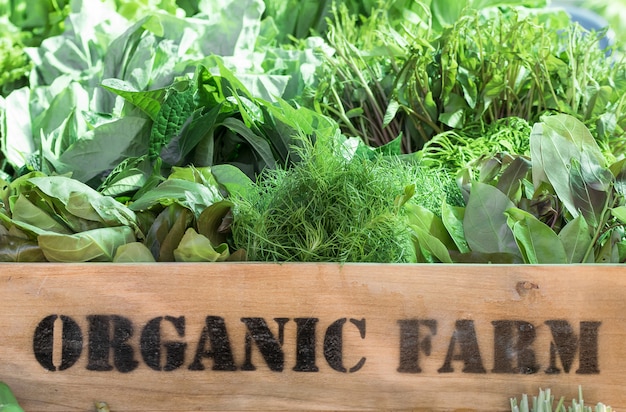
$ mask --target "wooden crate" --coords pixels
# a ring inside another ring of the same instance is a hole
[[[603,402],[619,410],[626,410],[626,393],[623,374],[626,369],[626,270],[623,266],[437,265],[321,264],[98,264],[0,264],[1,299],[0,379],[8,382],[26,411],[91,411],[95,401],[107,401],[112,411],[266,410],[457,410],[510,411],[509,398],[550,388],[555,395],[573,399],[582,385],[587,403]]]

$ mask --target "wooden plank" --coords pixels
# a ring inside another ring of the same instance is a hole
[[[509,397],[537,393],[539,388],[550,388],[555,395],[573,399],[582,384],[587,403],[603,402],[617,409],[626,409],[626,393],[623,389],[626,354],[626,270],[621,266],[424,265],[310,264],[157,264],[0,264],[0,327],[0,378],[10,384],[26,411],[92,411],[94,401],[106,401],[113,411],[260,410],[458,410],[502,411],[509,409]]]

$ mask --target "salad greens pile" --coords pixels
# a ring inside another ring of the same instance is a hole
[[[258,260],[262,261],[587,263],[626,261],[626,147],[624,143],[626,72],[620,43],[607,51],[599,46],[604,32],[591,32],[577,24],[565,11],[538,0],[353,0],[333,1],[217,0],[47,0],[0,2],[0,26],[5,27],[0,44],[0,168],[0,261],[113,261],[118,262]]]

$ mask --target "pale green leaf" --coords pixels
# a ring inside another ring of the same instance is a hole
[[[170,179],[163,182],[155,188],[147,192],[137,200],[130,204],[130,208],[135,211],[140,211],[147,210],[157,205],[168,206],[176,203],[192,211],[197,217],[207,207],[217,201],[222,200],[222,198],[217,187],[212,187],[182,179]]]
[[[14,221],[28,224],[36,227],[42,230],[63,234],[71,234],[70,230],[58,220],[48,214],[38,207],[31,203],[24,195],[20,194],[15,202],[13,209],[12,218]]]
[[[215,249],[212,245],[210,240],[206,237],[197,233],[193,228],[188,228],[177,249],[174,250],[174,257],[177,262],[210,262],[223,261],[227,259],[229,255],[227,244],[222,244]]]
[[[601,224],[602,217],[604,214],[610,194],[605,188],[607,185],[602,181],[597,180],[583,169],[576,159],[572,159],[570,170],[570,188],[574,207],[583,215],[590,226],[595,227]],[[610,172],[604,168],[605,176],[608,175],[607,182],[610,181]],[[603,174],[599,170],[597,174]]]
[[[611,209],[611,214],[621,222],[621,223],[626,224],[626,206],[619,206]]]
[[[383,119],[383,128],[389,125],[394,119],[400,107],[399,101],[395,100],[391,100],[388,105]]]
[[[113,262],[118,263],[125,263],[148,262],[155,262],[154,257],[150,251],[143,243],[139,242],[132,242],[130,243],[124,244],[118,247],[114,256]]]
[[[235,166],[228,164],[219,164],[211,167],[211,171],[216,180],[219,185],[225,188],[229,195],[240,195],[244,196],[254,189],[254,183],[248,176]]]
[[[101,228],[70,235],[54,234],[42,234],[38,236],[38,243],[48,261],[55,262],[79,262],[98,261],[111,262],[118,247],[124,244],[137,241],[132,228],[124,226]]]
[[[88,220],[100,222],[107,226],[116,226],[120,225],[129,226],[134,226],[136,221],[136,216],[132,210],[108,196],[104,196],[95,190],[83,183],[74,179],[63,176],[51,176],[47,177],[35,177],[27,180],[34,185],[46,196],[53,200],[57,200],[68,212],[74,216]],[[64,211],[57,209],[63,215]]]
[[[536,188],[546,181],[550,183],[558,196],[572,216],[576,217],[580,213],[581,201],[580,193],[573,193],[571,168],[576,161],[581,167],[581,180],[574,182],[574,186],[584,181],[586,186],[590,186],[598,190],[605,190],[609,183],[605,167],[606,162],[597,143],[585,125],[572,116],[562,114],[543,117],[543,122],[535,124],[532,131],[530,144],[533,167],[533,180]],[[583,203],[583,208],[588,208],[592,205]]]

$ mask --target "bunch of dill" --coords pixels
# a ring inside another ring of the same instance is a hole
[[[444,198],[457,203],[461,197],[450,177],[433,169],[424,169],[412,162],[391,156],[355,156],[348,159],[334,143],[319,140],[316,144],[305,144],[301,154],[302,160],[290,169],[268,170],[257,183],[255,190],[235,198],[234,217],[232,227],[234,247],[247,251],[247,259],[255,261],[340,262],[368,262],[399,263],[414,262],[416,258],[415,248],[403,205],[405,193],[414,193],[406,188],[415,185],[415,193],[409,201],[420,202],[426,207],[439,211]]]

